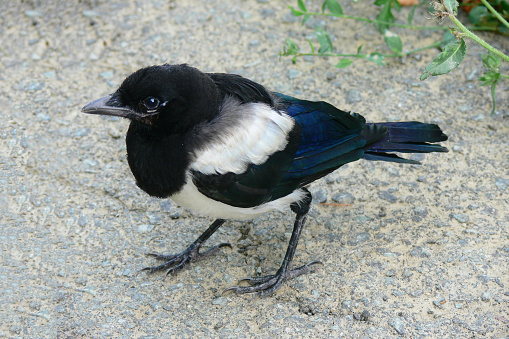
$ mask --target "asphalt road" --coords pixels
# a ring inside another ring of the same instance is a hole
[[[313,19],[304,26],[289,13],[286,1],[121,1],[1,1],[0,5],[0,337],[25,338],[103,338],[220,337],[224,338],[325,337],[367,338],[412,337],[501,338],[509,336],[509,150],[509,82],[502,81],[497,90],[499,109],[492,117],[489,88],[479,88],[476,78],[482,74],[481,49],[470,42],[467,59],[451,74],[421,82],[417,79],[438,51],[392,60],[382,67],[359,60],[344,70],[333,68],[338,59],[304,58],[295,63],[278,55],[288,36],[307,49],[306,38],[314,39],[314,25],[322,25],[331,33],[337,51],[353,54],[361,44],[365,51],[389,52],[374,27],[351,20]],[[238,73],[266,85],[270,89],[311,100],[325,100],[341,108],[362,113],[369,121],[414,120],[439,123],[451,139],[444,143],[452,152],[421,157],[422,166],[357,161],[310,186],[317,202],[336,204],[347,201],[349,206],[314,204],[296,256],[297,264],[319,259],[325,264],[314,273],[292,280],[269,299],[220,293],[244,277],[274,272],[281,262],[291,232],[292,212],[274,213],[249,222],[228,221],[209,243],[230,242],[233,246],[215,257],[195,263],[175,277],[135,273],[140,269],[155,262],[144,253],[181,251],[213,221],[189,213],[167,200],[152,199],[137,188],[126,163],[124,137],[128,123],[121,120],[80,114],[81,106],[113,91],[126,76],[140,67],[164,63],[187,63],[206,71]],[[441,37],[437,32],[394,30],[403,37],[405,49],[422,47]],[[346,14],[375,17],[378,10],[369,2],[342,1]],[[509,49],[508,38],[481,32],[482,36],[506,53]],[[416,11],[416,24],[430,24],[424,7]],[[318,10],[322,1],[308,1],[307,6]],[[409,8],[397,15],[404,22]]]

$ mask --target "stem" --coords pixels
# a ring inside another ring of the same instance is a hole
[[[294,54],[290,54],[296,57],[307,56],[320,56],[341,57],[349,57],[366,58],[371,54],[351,54],[329,53],[296,53]],[[400,53],[388,54],[379,54],[380,56],[385,57],[401,57],[416,53],[424,50],[432,48],[437,47],[444,43],[446,41],[439,41],[424,47],[418,48],[413,50]]]
[[[488,50],[499,56],[506,61],[509,62],[509,56],[506,55],[495,48],[482,39],[480,38],[469,30],[451,13],[449,13],[449,17],[464,34]]]
[[[493,15],[507,27],[509,28],[509,24],[486,0],[481,0],[481,1],[485,7],[487,7]]]
[[[416,25],[400,24],[394,22],[380,21],[382,20],[363,18],[365,17],[360,17],[345,15],[340,15],[331,13],[309,12],[305,12],[306,15],[323,16],[328,16],[354,20],[363,21],[369,23],[379,24],[418,30],[422,30],[426,29],[431,30],[449,30],[449,27],[437,26],[420,26]],[[494,27],[469,27],[470,30],[479,30],[494,31],[498,28]]]

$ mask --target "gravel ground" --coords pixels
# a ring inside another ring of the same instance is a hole
[[[501,338],[509,336],[509,211],[509,158],[507,148],[509,140],[508,81],[502,82],[497,90],[499,111],[491,117],[489,89],[479,88],[476,79],[482,72],[479,47],[470,44],[467,59],[451,74],[421,82],[417,78],[436,51],[396,60],[383,67],[360,61],[342,71],[331,66],[338,60],[305,58],[293,66],[288,58],[278,59],[285,38],[290,37],[304,45],[316,25],[327,26],[339,51],[353,54],[361,43],[366,51],[385,50],[375,29],[353,21],[313,19],[303,27],[289,12],[286,1],[269,0],[249,1],[218,0],[160,1],[35,1],[0,1],[0,191],[0,337],[96,338],[115,337],[157,338],[164,337],[387,337],[476,337]],[[220,293],[246,276],[273,272],[280,265],[289,238],[293,216],[289,213],[274,213],[250,222],[226,222],[209,243],[231,242],[234,248],[205,261],[195,263],[175,277],[163,278],[163,274],[135,274],[139,269],[155,262],[143,253],[180,251],[206,228],[212,220],[195,216],[168,201],[150,198],[136,187],[125,158],[126,121],[80,114],[81,106],[114,90],[126,75],[143,66],[165,63],[188,63],[205,71],[238,73],[262,83],[271,89],[313,100],[326,100],[342,108],[362,113],[371,121],[419,120],[439,123],[448,134],[450,153],[421,156],[423,166],[358,161],[310,186],[317,202],[352,204],[346,207],[315,204],[297,251],[296,262],[324,261],[315,273],[292,280],[269,299]],[[440,36],[436,33],[400,30],[406,49],[422,47]],[[370,2],[342,1],[346,13],[354,15],[377,15]],[[509,51],[507,37],[481,34],[502,50]],[[416,11],[417,23],[427,24],[425,9]],[[318,8],[322,1],[307,1],[309,8]],[[405,20],[408,8],[399,15]]]

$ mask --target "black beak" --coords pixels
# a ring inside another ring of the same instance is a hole
[[[133,116],[133,112],[131,109],[124,107],[113,106],[111,102],[112,97],[111,95],[96,100],[88,104],[82,108],[82,113],[104,115],[117,116],[127,118]]]

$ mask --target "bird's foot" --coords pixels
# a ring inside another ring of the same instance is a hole
[[[251,286],[235,286],[225,289],[223,293],[230,291],[232,291],[238,294],[253,293],[257,293],[261,297],[268,296],[273,293],[286,281],[310,272],[312,270],[311,266],[315,264],[323,264],[319,261],[313,261],[300,267],[290,270],[286,270],[280,269],[276,274],[262,277],[251,277],[240,280],[240,282],[245,281]]]
[[[162,270],[167,270],[165,276],[168,276],[170,274],[175,274],[189,264],[189,263],[201,260],[207,257],[215,254],[220,248],[225,247],[231,247],[230,243],[222,243],[209,249],[202,253],[199,252],[200,247],[192,244],[184,251],[178,254],[170,255],[166,255],[154,253],[148,253],[147,255],[155,257],[158,260],[163,260],[166,262],[161,265],[143,268],[141,271],[148,271],[149,273],[153,273]]]

